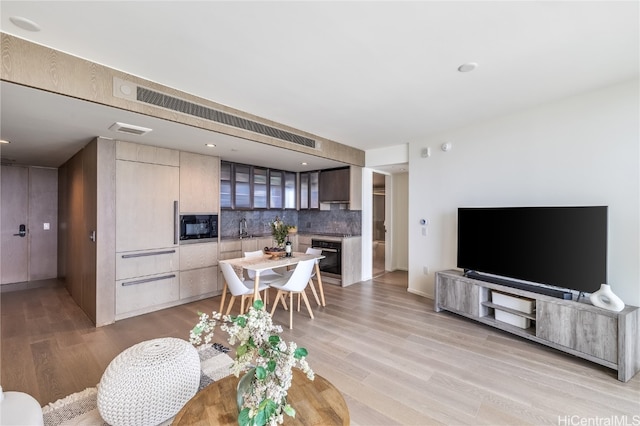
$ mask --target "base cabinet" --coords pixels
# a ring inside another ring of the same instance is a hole
[[[640,308],[628,306],[620,312],[613,312],[596,307],[587,302],[559,299],[536,293],[464,277],[461,271],[453,271],[436,272],[435,303],[435,312],[446,310],[475,320],[505,331],[617,370],[619,380],[625,382],[632,378],[640,369]]]

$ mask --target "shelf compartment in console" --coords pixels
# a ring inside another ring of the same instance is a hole
[[[524,296],[512,295],[506,294],[498,291],[492,290],[491,295],[492,302],[496,305],[506,308],[512,309],[521,313],[532,314],[535,310],[535,300],[530,298],[522,297]]]

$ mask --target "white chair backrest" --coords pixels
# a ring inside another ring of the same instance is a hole
[[[306,249],[306,254],[318,255],[322,255],[322,249],[312,248],[310,247]],[[316,271],[317,270],[313,269],[311,274],[311,278],[315,277],[316,273]],[[315,259],[316,263],[319,263],[319,259]]]
[[[248,287],[243,282],[238,276],[233,268],[230,264],[224,262],[220,262],[219,265],[222,271],[225,280],[230,291],[233,296],[238,296],[253,291]],[[244,281],[249,284],[253,284],[250,282]]]
[[[244,257],[259,257],[264,255],[264,254],[262,250],[258,250],[256,251],[244,252]]]
[[[311,273],[315,265],[315,259],[300,261],[289,278],[287,282],[282,288],[283,290],[292,291],[296,292],[304,290],[308,284],[311,276]]]

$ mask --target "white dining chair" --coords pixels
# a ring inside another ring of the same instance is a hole
[[[318,306],[322,306],[319,298],[314,284],[313,279],[316,275],[316,268],[314,267],[311,274],[309,282],[309,286],[316,301]],[[318,249],[310,247],[306,249],[306,254],[318,255],[322,255],[322,249]],[[293,271],[288,271],[282,276],[286,277],[290,276]],[[300,294],[298,300],[298,311],[300,307]],[[318,263],[320,259],[316,259],[315,262]]]
[[[221,300],[220,312],[222,312],[224,308],[224,296],[228,288],[231,296],[225,315],[229,314],[235,302],[236,297],[241,296],[241,302],[240,313],[245,313],[245,301],[248,297],[252,302],[254,294],[254,281],[250,280],[246,280],[242,281],[231,265],[224,262],[220,262],[219,265],[223,274],[225,282],[223,292],[223,296]],[[266,293],[269,288],[269,284],[259,284],[259,291],[264,291],[266,299]],[[247,309],[252,305],[248,304]]]
[[[272,317],[278,304],[278,301],[282,301],[286,310],[285,293],[289,293],[289,305],[288,309],[290,314],[290,329],[293,329],[293,294],[299,294],[304,301],[311,318],[314,318],[306,293],[304,291],[309,283],[312,271],[315,265],[315,259],[300,261],[296,266],[292,273],[287,277],[283,277],[281,280],[272,282],[269,287],[275,288],[277,292],[271,313]]]
[[[274,281],[281,279],[282,275],[276,272],[272,269],[268,269],[260,271],[259,280],[259,284],[268,284]],[[264,252],[261,250],[254,251],[244,252],[244,257],[248,258],[265,257]],[[251,270],[246,270],[249,279],[255,281],[256,272]],[[264,297],[265,307],[269,300],[268,289],[265,293]]]

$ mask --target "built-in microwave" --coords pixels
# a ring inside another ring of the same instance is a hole
[[[187,240],[218,238],[218,215],[216,214],[205,215],[197,214],[185,214],[180,216],[180,241]]]

